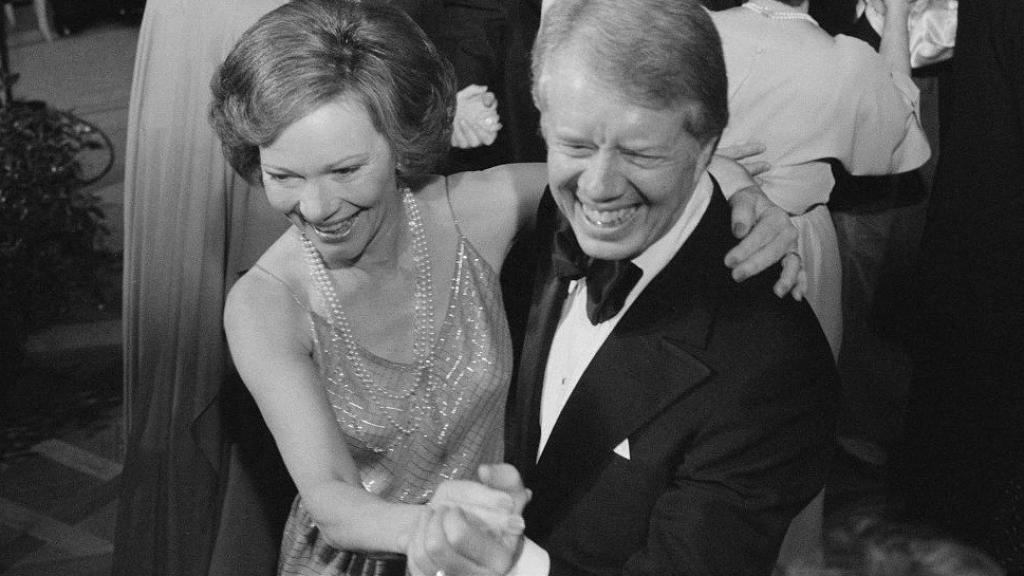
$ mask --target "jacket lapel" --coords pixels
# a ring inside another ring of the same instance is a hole
[[[552,270],[551,254],[560,216],[549,190],[546,190],[538,207],[537,233],[544,237],[538,248],[545,256],[539,260],[532,298],[517,375],[509,405],[512,409],[508,416],[508,459],[523,473],[534,465],[539,444],[540,433],[539,420],[541,389],[550,346],[560,318],[562,306],[567,296],[568,281],[556,277]]]

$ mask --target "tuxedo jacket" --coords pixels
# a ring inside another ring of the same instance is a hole
[[[830,349],[808,304],[774,296],[772,289],[778,267],[738,284],[722,261],[736,241],[730,232],[730,208],[716,185],[711,203],[692,235],[628,309],[583,374],[556,423],[538,461],[540,394],[547,351],[566,295],[567,281],[551,278],[550,248],[559,215],[548,192],[542,203],[538,224],[545,256],[539,262],[527,330],[509,413],[508,460],[518,468],[534,496],[524,512],[527,536],[547,550],[551,558],[551,574],[770,575],[789,521],[823,488],[827,462],[834,445],[838,384]],[[625,441],[630,457],[620,455]]]

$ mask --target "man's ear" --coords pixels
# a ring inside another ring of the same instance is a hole
[[[697,170],[694,171],[694,186],[700,178],[708,168],[715,151],[720,140],[720,136],[708,140],[703,144],[697,159]]]
[[[538,120],[538,131],[541,137],[546,141],[545,118],[545,113],[547,108],[545,99],[544,88],[549,75],[543,72],[535,82],[532,88],[532,94],[534,105],[539,113]]]

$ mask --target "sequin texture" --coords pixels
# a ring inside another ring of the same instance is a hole
[[[446,479],[472,478],[478,465],[502,461],[505,398],[512,370],[512,350],[496,273],[477,253],[469,240],[460,234],[456,249],[456,264],[450,285],[449,305],[430,349],[431,390],[432,402],[426,404],[418,426],[395,426],[392,421],[407,422],[413,406],[422,404],[417,387],[417,365],[392,362],[357,345],[361,363],[377,385],[413,393],[370,398],[353,378],[340,335],[325,318],[309,311],[314,343],[313,358],[337,420],[360,471],[364,488],[391,502],[422,503],[428,501],[439,483]],[[337,557],[324,551],[327,546],[298,497],[292,508],[282,546],[281,574],[341,574],[317,559]]]

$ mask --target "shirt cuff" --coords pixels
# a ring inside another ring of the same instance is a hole
[[[545,576],[549,574],[550,570],[550,558],[548,554],[545,550],[528,538],[524,542],[523,550],[517,562],[506,576]]]

